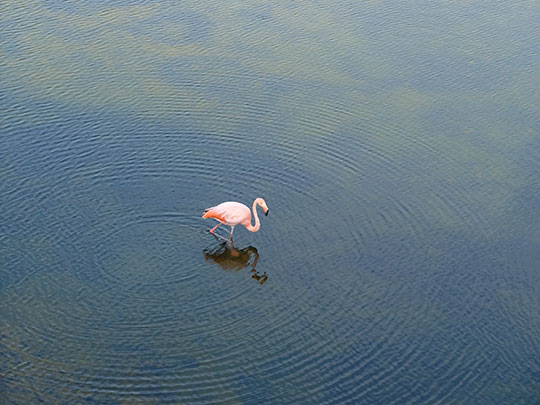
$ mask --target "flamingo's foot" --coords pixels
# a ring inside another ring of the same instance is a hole
[[[232,243],[232,240],[222,236],[217,233],[212,231],[213,230],[208,231],[215,237]]]

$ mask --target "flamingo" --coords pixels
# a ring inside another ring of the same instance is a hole
[[[257,205],[262,207],[266,216],[269,210],[264,199],[262,198],[256,198],[253,203],[252,209],[255,220],[255,225],[251,225],[251,211],[247,206],[241,203],[232,201],[224,202],[216,206],[206,209],[203,214],[202,218],[213,218],[220,222],[220,223],[208,231],[213,235],[226,240],[227,239],[213,232],[223,224],[231,227],[229,241],[232,241],[232,237],[235,226],[240,224],[246,227],[246,229],[252,232],[257,232],[260,228],[260,221],[256,209]]]

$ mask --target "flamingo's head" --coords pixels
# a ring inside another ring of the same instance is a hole
[[[265,200],[262,198],[257,198],[255,202],[260,206],[263,208],[266,217],[268,215],[269,209],[267,205],[266,204]]]

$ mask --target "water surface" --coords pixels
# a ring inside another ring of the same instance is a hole
[[[402,403],[531,404],[540,399],[540,260],[539,45],[538,25],[540,6],[534,2],[449,2],[333,1],[303,2],[221,1],[192,3],[142,0],[7,1],[0,6],[0,262],[0,394],[4,403]],[[261,195],[271,208],[258,234],[237,228],[233,249],[206,233],[215,223],[200,218],[203,209],[229,199],[250,204]]]

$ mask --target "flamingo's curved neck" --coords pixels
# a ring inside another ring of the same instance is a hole
[[[256,208],[257,204],[257,200],[256,199],[253,203],[252,209],[254,218],[255,218],[255,224],[253,227],[250,223],[247,227],[245,228],[252,232],[257,232],[260,228],[260,221],[257,212]]]

